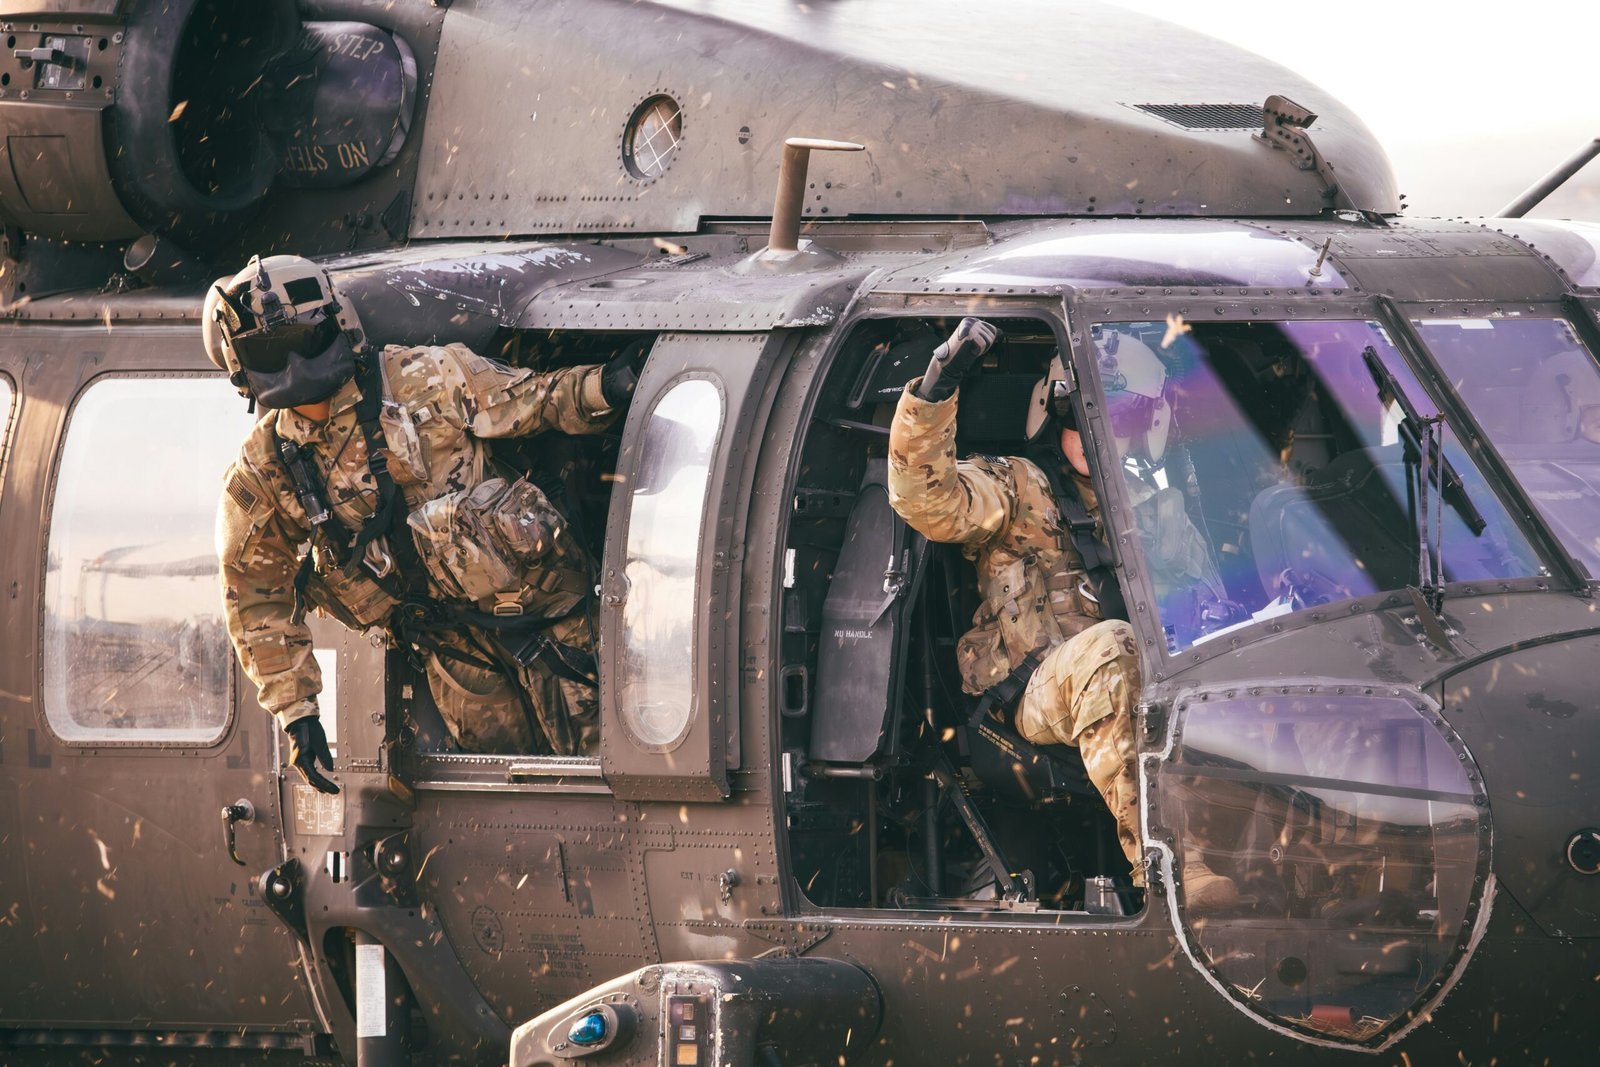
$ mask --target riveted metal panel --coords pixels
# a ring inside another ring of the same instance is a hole
[[[1320,152],[1337,166],[1343,192],[1362,208],[1392,213],[1399,205],[1387,159],[1364,126],[1328,95],[1270,62],[1175,26],[1095,4],[1034,0],[990,7],[977,19],[961,0],[879,0],[867,3],[794,5],[784,0],[547,0],[456,0],[445,20],[427,141],[419,168],[411,236],[432,237],[490,233],[693,232],[704,218],[770,215],[781,147],[788,136],[844,137],[867,145],[866,153],[812,158],[803,216],[829,218],[848,214],[1317,215],[1330,194],[1321,177],[1245,129],[1190,129],[1128,105],[1130,101],[1259,103],[1283,93],[1321,115],[1307,131]],[[624,133],[642,103],[669,96],[680,114],[675,148],[663,168],[629,168]],[[1005,55],[1011,76],[997,79],[972,56]],[[1182,56],[1173,64],[1128,63],[1129,55]]]

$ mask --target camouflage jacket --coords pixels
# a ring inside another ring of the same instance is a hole
[[[888,486],[891,504],[910,526],[934,541],[960,544],[977,569],[981,601],[971,628],[958,642],[957,654],[964,690],[976,696],[997,683],[1033,651],[1053,646],[1087,629],[1102,617],[1082,562],[1062,524],[1048,478],[1034,463],[1022,458],[977,457],[956,461],[955,430],[958,394],[935,404],[914,396],[915,380],[900,398],[890,434]],[[1098,502],[1089,479],[1073,473],[1073,484],[1101,536]]]
[[[598,365],[542,373],[507,367],[453,343],[443,347],[387,347],[380,355],[384,397],[381,419],[390,472],[405,498],[414,541],[425,564],[430,595],[443,599],[475,602],[485,610],[513,602],[526,614],[556,615],[582,599],[589,582],[586,554],[541,491],[527,482],[493,478],[484,438],[521,436],[553,429],[572,434],[602,431],[615,417],[602,398]],[[274,436],[310,450],[333,515],[349,531],[359,530],[376,505],[377,487],[368,467],[366,443],[355,414],[359,390],[353,380],[333,395],[329,419],[320,423],[291,410],[270,411],[256,424],[226,475],[218,516],[218,544],[228,630],[245,670],[258,687],[260,703],[284,725],[315,712],[321,679],[307,626],[293,620],[293,582],[312,528],[275,449]],[[384,625],[396,601],[357,568],[344,568],[318,551],[308,598],[320,609],[356,629]]]

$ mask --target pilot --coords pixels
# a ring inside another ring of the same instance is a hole
[[[333,767],[316,700],[323,685],[304,614],[312,606],[354,629],[380,629],[423,668],[440,713],[459,746],[468,752],[586,754],[596,750],[598,710],[589,599],[593,581],[590,559],[563,516],[535,483],[495,469],[484,440],[557,430],[572,434],[602,432],[630,400],[645,349],[639,344],[605,363],[537,373],[478,356],[464,345],[372,348],[356,314],[321,267],[298,256],[253,258],[243,271],[211,288],[203,311],[208,355],[252,404],[266,409],[226,474],[217,523],[228,634],[261,700],[291,739],[290,760],[313,787],[338,792],[316,766]]]
[[[933,541],[961,544],[977,569],[982,603],[956,649],[965,692],[984,699],[1016,700],[1016,727],[1030,743],[1078,746],[1089,777],[1111,811],[1137,887],[1145,882],[1139,835],[1134,709],[1142,683],[1134,631],[1118,614],[1121,596],[1100,552],[1103,539],[1097,500],[1059,357],[1035,388],[1025,433],[1046,446],[1036,457],[974,457],[956,460],[955,433],[959,382],[998,336],[995,325],[967,317],[934,353],[924,376],[909,382],[900,398],[890,434],[888,484],[891,504],[909,525]],[[1155,543],[1172,547],[1177,573],[1187,570],[1188,518],[1180,507],[1150,507],[1154,492],[1137,506],[1142,534],[1147,525]],[[1192,854],[1185,866],[1186,899],[1192,907],[1219,907],[1238,898],[1235,885]],[[1131,413],[1123,421],[1130,450],[1149,449],[1160,404],[1144,403],[1144,423]],[[1128,407],[1140,407],[1127,389],[1129,376],[1106,378]],[[1027,677],[1019,700],[1013,695],[1016,679]]]

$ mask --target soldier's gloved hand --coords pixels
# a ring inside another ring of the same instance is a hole
[[[604,400],[610,408],[615,409],[626,405],[631,398],[639,380],[639,374],[649,349],[645,341],[637,341],[615,356],[602,367],[601,389]]]
[[[293,721],[284,728],[291,740],[289,762],[296,768],[307,783],[320,792],[327,794],[339,794],[340,787],[318,771],[317,766],[318,761],[329,771],[333,771],[333,759],[319,715],[311,715]]]
[[[955,393],[963,377],[990,346],[998,335],[998,328],[987,321],[971,317],[963,318],[949,338],[935,350],[917,392],[920,398],[933,402],[943,401]]]

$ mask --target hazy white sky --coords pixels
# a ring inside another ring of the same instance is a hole
[[[1492,213],[1600,132],[1600,3],[1595,0],[1532,0],[1494,5],[1433,0],[1346,0],[1336,5],[1290,5],[1252,0],[1111,0],[1118,5],[1184,24],[1241,46],[1292,69],[1330,91],[1362,117],[1387,149],[1413,216]],[[1600,159],[1531,214],[1600,220]]]

